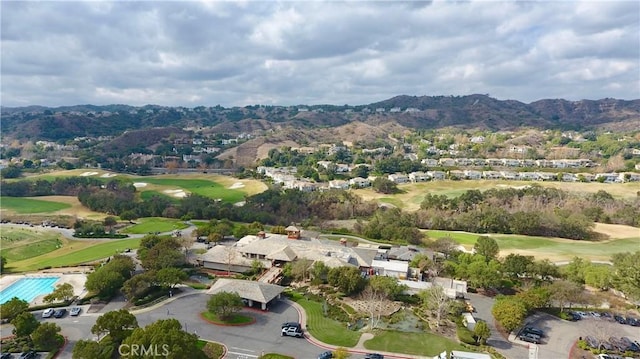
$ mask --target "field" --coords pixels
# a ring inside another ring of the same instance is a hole
[[[4,257],[11,263],[39,256],[46,253],[53,251],[61,247],[62,243],[57,233],[18,228],[3,227],[0,236],[0,254]]]
[[[612,237],[608,240],[600,241],[581,241],[558,238],[552,238],[518,235],[491,234],[487,235],[495,239],[500,248],[500,255],[505,256],[511,253],[534,256],[538,259],[546,258],[552,261],[560,261],[571,260],[575,255],[590,260],[609,260],[614,253],[637,251],[640,247],[640,229],[626,226],[616,226],[617,230],[624,234],[636,234],[635,236],[623,237]],[[436,231],[430,230],[425,232],[432,238],[449,237],[461,244],[467,249],[471,249],[481,234],[451,231]],[[622,232],[621,227],[626,227],[628,233]]]
[[[146,218],[142,218],[136,221],[140,222],[119,232],[131,234],[144,234],[158,232],[167,232],[184,229],[189,226],[183,222],[179,220],[166,218],[154,217],[150,217]]]
[[[548,182],[514,181],[492,180],[465,180],[463,181],[436,181],[399,185],[398,187],[402,192],[391,196],[386,194],[377,193],[372,188],[355,190],[355,193],[367,200],[373,199],[396,206],[400,208],[412,211],[420,208],[420,204],[427,193],[442,195],[443,194],[452,197],[458,196],[468,190],[477,189],[482,191],[493,188],[503,188],[512,187],[517,188],[528,185],[537,184],[546,187],[553,187],[571,192],[586,193],[594,193],[603,189],[615,197],[622,198],[635,198],[640,190],[640,183],[607,184],[601,183],[582,183]]]
[[[106,240],[92,240],[82,241],[65,239],[61,237],[62,247],[42,255],[19,261],[8,261],[8,271],[17,272],[31,271],[47,267],[52,267],[71,266],[94,261],[107,257],[122,251],[127,248],[135,249],[139,247],[140,239]]]
[[[64,209],[71,208],[70,204],[39,199],[10,197],[0,197],[0,208],[4,210],[8,210],[18,214],[47,213],[56,212]]]

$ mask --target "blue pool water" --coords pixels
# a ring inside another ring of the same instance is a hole
[[[26,277],[18,280],[0,291],[0,305],[8,301],[14,297],[17,297],[26,301],[29,303],[35,298],[40,295],[52,293],[54,289],[54,283],[58,281],[60,277]]]

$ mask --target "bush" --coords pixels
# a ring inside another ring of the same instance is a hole
[[[458,339],[462,342],[468,344],[472,345],[476,345],[476,341],[473,332],[471,332],[468,328],[459,326],[456,331]]]
[[[68,306],[74,301],[72,300],[69,301],[54,303],[45,304],[36,306],[29,307],[28,311],[34,311],[43,310],[49,308],[67,307]]]

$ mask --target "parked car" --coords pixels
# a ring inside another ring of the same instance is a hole
[[[9,359],[13,358],[12,354],[10,353],[3,353],[0,355],[0,359]]]
[[[284,322],[283,324],[282,322],[281,328],[296,327],[301,327],[301,324],[298,322]]]
[[[70,316],[78,316],[81,312],[81,308],[79,307],[72,307],[70,311]]]
[[[606,312],[602,312],[601,315],[602,317],[610,319],[611,317],[612,319],[612,315],[610,313]]]
[[[577,321],[582,319],[582,317],[576,313],[574,312],[567,312],[567,320],[573,321]]]
[[[639,346],[629,338],[627,337],[621,337],[620,339],[621,343],[625,345],[625,351],[640,352],[640,346]]]
[[[541,342],[541,337],[537,335],[530,333],[526,333],[519,336],[519,339],[523,341],[536,344],[540,344]]]
[[[540,329],[533,327],[526,327],[523,329],[523,333],[526,334],[532,334],[536,335],[540,337],[544,337],[544,332]]]
[[[326,351],[318,355],[317,359],[328,359],[333,358],[333,353],[330,351]]]
[[[376,353],[366,353],[364,359],[384,359],[384,356],[382,354]]]
[[[54,315],[55,310],[53,308],[49,308],[42,312],[42,318],[49,318]]]
[[[614,349],[615,350],[620,352],[624,352],[626,348],[626,346],[619,338],[611,336],[608,341],[610,344]]]
[[[301,328],[297,327],[288,327],[286,328],[282,328],[281,336],[289,336],[301,338],[304,336],[302,331]]]
[[[55,311],[53,315],[56,318],[61,318],[66,314],[67,310],[63,308],[56,310]]]
[[[639,320],[632,317],[627,317],[625,323],[632,326],[640,326],[640,322]]]
[[[623,317],[619,315],[614,315],[614,320],[619,323],[622,324],[626,324],[626,319]]]
[[[28,352],[23,352],[19,357],[19,359],[30,359],[37,358],[38,356],[37,352],[33,351],[26,351]]]

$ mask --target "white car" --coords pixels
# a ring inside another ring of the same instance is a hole
[[[52,317],[55,311],[53,308],[49,308],[42,312],[42,318],[48,318]]]

